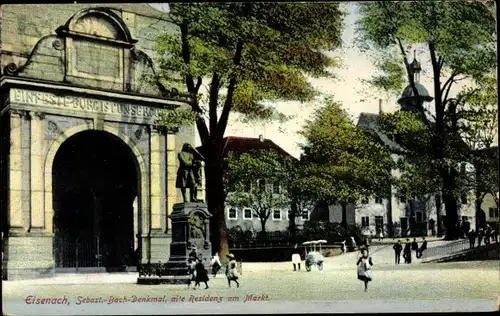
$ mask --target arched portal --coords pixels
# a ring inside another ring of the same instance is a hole
[[[104,267],[110,271],[119,270],[136,263],[137,244],[134,238],[137,233],[138,223],[137,206],[134,211],[134,201],[138,195],[140,180],[138,165],[130,148],[118,137],[104,131],[87,130],[75,134],[63,142],[55,154],[52,170],[52,192],[54,216],[53,222],[55,235],[54,250],[56,268],[71,268],[69,269]]]

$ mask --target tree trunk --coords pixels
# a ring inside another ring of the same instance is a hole
[[[342,216],[341,225],[346,229],[348,228],[347,221],[347,203],[345,202],[341,202],[342,212]]]
[[[211,241],[213,249],[213,252],[217,251],[221,260],[225,262],[229,253],[228,237],[225,214],[225,198],[223,180],[222,159],[219,158],[219,153],[211,151],[210,154],[210,158],[207,162],[205,170],[207,187],[207,202],[209,211],[212,215],[211,222]]]
[[[289,230],[291,234],[292,238],[292,239],[295,243],[296,235],[296,227],[295,220],[298,207],[297,206],[297,202],[294,200],[291,205],[291,210],[288,220],[289,218]]]
[[[459,239],[461,233],[460,228],[458,222],[458,213],[457,202],[453,195],[449,194],[444,194],[443,197],[445,205],[446,213],[446,233],[445,240],[454,240]]]
[[[261,227],[262,235],[263,236],[265,236],[266,232],[266,226],[265,228],[267,220],[268,219],[262,218],[260,218]]]
[[[437,237],[442,237],[443,233],[442,225],[441,220],[442,201],[441,197],[438,193],[435,198],[436,198],[436,207],[437,217],[436,219]]]

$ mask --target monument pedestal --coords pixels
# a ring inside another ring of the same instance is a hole
[[[190,252],[194,249],[197,255],[202,261],[206,269],[210,269],[211,248],[211,244],[209,240],[209,220],[211,216],[205,203],[191,202],[174,204],[173,211],[170,216],[171,222],[172,241],[170,244],[170,254],[168,262],[162,267],[157,267],[152,275],[140,275],[137,284],[185,284],[189,283],[188,268],[187,262]]]

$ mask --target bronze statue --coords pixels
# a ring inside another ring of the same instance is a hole
[[[194,148],[188,143],[184,143],[181,151],[178,155],[179,162],[179,166],[177,174],[176,187],[181,189],[182,196],[184,202],[188,202],[186,195],[186,188],[190,188],[190,202],[198,202],[197,198],[197,191],[199,186],[201,186],[201,163],[205,158]]]

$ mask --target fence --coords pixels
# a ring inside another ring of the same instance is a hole
[[[442,245],[434,247],[431,247],[425,250],[422,255],[422,258],[425,259],[438,256],[442,256],[454,254],[465,250],[470,248],[470,244],[468,239],[462,239],[455,241]]]

